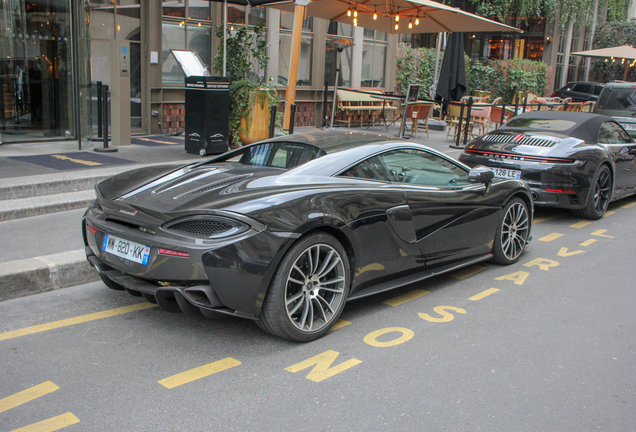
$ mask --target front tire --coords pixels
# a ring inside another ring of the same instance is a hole
[[[605,213],[611,200],[613,180],[609,168],[603,164],[594,176],[585,207],[581,210],[577,210],[573,212],[576,216],[592,220],[599,220]]]
[[[331,235],[320,232],[305,237],[292,246],[281,262],[271,283],[258,323],[261,328],[279,337],[300,342],[305,342],[317,339],[327,333],[342,313],[348,294],[350,279],[349,265],[346,253],[341,244]]]
[[[504,208],[503,215],[498,227],[494,241],[493,250],[493,261],[498,264],[507,265],[514,263],[518,260],[525,248],[530,230],[530,216],[527,204],[519,198],[512,198]]]

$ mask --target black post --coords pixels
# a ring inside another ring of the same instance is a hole
[[[270,108],[270,119],[269,134],[269,138],[273,138],[275,133],[275,126],[276,120],[277,106],[273,104]]]
[[[468,138],[468,136],[471,130],[471,125],[470,123],[472,106],[473,102],[473,96],[469,97],[467,114],[466,119],[467,119],[466,130],[464,136],[463,143],[464,147],[466,146]]]
[[[321,128],[322,127],[326,127],[328,118],[327,114],[328,94],[328,83],[329,82],[325,81],[325,85],[323,103],[323,112],[322,116],[323,120]]]
[[[462,100],[460,107],[460,113],[458,125],[458,129],[456,135],[456,146],[459,146],[461,135],[463,120],[465,104]]]
[[[523,101],[523,110],[524,114],[526,112],[527,104],[527,98],[524,98]]]
[[[564,104],[564,109],[562,110],[567,111],[568,109],[568,104],[566,101]]]
[[[102,122],[103,148],[95,147],[93,151],[102,152],[116,152],[119,150],[116,148],[108,148],[108,140],[109,136],[108,129],[109,124],[108,117],[109,119],[108,99],[109,85],[102,85],[102,104],[103,102],[102,117],[103,115]]]
[[[102,138],[102,102],[102,83],[101,81],[97,81],[97,112],[98,138]]]
[[[291,110],[290,115],[290,120],[289,133],[290,135],[294,133],[295,114],[296,112],[296,104],[291,104],[290,109]]]
[[[504,102],[502,105],[502,112],[501,116],[500,125],[501,127],[504,123],[505,119],[505,111],[506,105]]]

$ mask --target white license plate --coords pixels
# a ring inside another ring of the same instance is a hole
[[[512,170],[500,168],[491,168],[496,178],[508,178],[521,179],[521,171],[517,170]]]
[[[636,123],[621,123],[624,129],[628,130],[636,130]]]
[[[102,250],[117,256],[145,265],[147,266],[151,247],[107,234],[105,234]]]

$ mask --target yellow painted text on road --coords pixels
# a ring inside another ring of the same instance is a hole
[[[603,216],[604,218],[612,215],[616,213],[616,211],[606,211],[604,215]]]
[[[69,426],[81,422],[76,416],[69,412],[43,421],[37,423],[14,430],[13,432],[51,432],[59,430]]]
[[[548,216],[541,218],[534,218],[533,220],[533,224],[535,224],[551,220],[561,217],[560,215],[550,215],[552,216]]]
[[[388,300],[383,303],[392,306],[398,306],[407,302],[418,298],[430,293],[431,292],[423,290],[417,289],[410,292],[394,298]]]
[[[584,246],[588,246],[592,244],[598,240],[595,239],[589,239],[579,245]]]
[[[49,380],[47,382],[40,384],[0,400],[0,413],[40,397],[57,390],[59,387]]]
[[[153,142],[155,143],[170,144],[170,145],[179,144],[178,142],[164,141],[152,139],[146,138],[138,138],[139,140]]]
[[[605,234],[607,231],[608,230],[601,229],[591,233],[591,234],[596,236],[608,238],[614,238],[614,236],[605,235]]]
[[[452,277],[461,280],[471,276],[480,272],[487,269],[487,267],[486,266],[478,265],[474,265],[463,269],[450,275]]]
[[[552,241],[559,238],[563,236],[563,234],[557,233],[553,233],[539,239],[539,241],[548,242]]]
[[[593,222],[587,221],[581,221],[574,224],[570,225],[571,228],[582,228],[591,224]]]
[[[295,373],[315,365],[315,366],[309,373],[306,378],[315,382],[320,382],[357,365],[363,362],[356,359],[350,359],[334,367],[330,367],[340,354],[332,350],[328,350],[328,351],[286,368],[285,369],[290,372]]]
[[[465,315],[466,311],[464,309],[450,306],[436,306],[433,310],[441,316],[440,318],[434,317],[430,315],[423,313],[419,313],[420,318],[430,322],[434,322],[439,323],[448,322],[454,320],[454,315],[446,311],[451,310]]]
[[[64,155],[50,155],[53,157],[62,160],[68,160],[68,161],[80,164],[91,166],[95,166],[102,165],[102,163],[101,163],[79,159],[72,158]]]
[[[349,325],[351,324],[351,322],[344,320],[339,319],[332,327],[331,327],[329,331],[334,331]]]
[[[400,327],[389,327],[372,332],[365,336],[363,340],[369,345],[376,347],[390,347],[398,345],[406,342],[413,338],[414,334],[412,330]],[[401,334],[401,336],[391,340],[381,342],[376,339],[386,334],[396,332]]]
[[[85,315],[77,317],[29,327],[4,333],[0,333],[0,341],[50,330],[95,320],[114,316],[131,312],[152,308],[158,306],[153,304],[144,302],[128,306]]]
[[[469,298],[469,300],[476,301],[480,300],[495,293],[499,291],[500,290],[495,288],[491,288],[489,289],[484,291],[476,295]]]
[[[524,271],[520,271],[513,273],[496,278],[494,279],[500,281],[504,280],[508,280],[512,281],[517,285],[523,285],[523,284],[529,275],[529,273]]]
[[[235,359],[230,357],[199,367],[192,369],[158,381],[158,383],[169,389],[200,379],[231,368],[241,365],[241,362]]]
[[[562,247],[559,251],[557,255],[561,257],[567,257],[578,254],[585,253],[585,251],[581,250],[580,250],[569,252],[567,247]]]
[[[622,207],[620,208],[630,208],[636,205],[636,202],[630,202],[632,203],[628,203],[620,206]]]
[[[550,268],[555,267],[560,265],[559,262],[543,258],[538,258],[536,259],[531,261],[523,265],[526,267],[538,266],[541,270],[548,271],[549,271]]]

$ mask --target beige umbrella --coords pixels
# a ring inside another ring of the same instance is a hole
[[[286,103],[288,107],[295,101],[297,68],[300,46],[300,40],[302,29],[302,19],[307,15],[332,21],[344,22],[358,26],[393,34],[406,33],[467,32],[523,32],[519,29],[502,24],[440,3],[428,0],[374,0],[353,1],[341,0],[290,0],[281,2],[268,4],[265,6],[295,13],[292,41],[292,49],[288,82],[286,93]],[[286,108],[285,115],[284,128],[289,128],[290,110]]]
[[[614,61],[620,60],[625,66],[625,68],[623,80],[626,80],[628,69],[631,65],[633,66],[635,62],[625,61],[628,60],[636,60],[636,49],[630,45],[626,44],[625,45],[607,48],[576,52],[571,53],[575,55],[590,57],[597,57],[609,59],[610,57]]]

